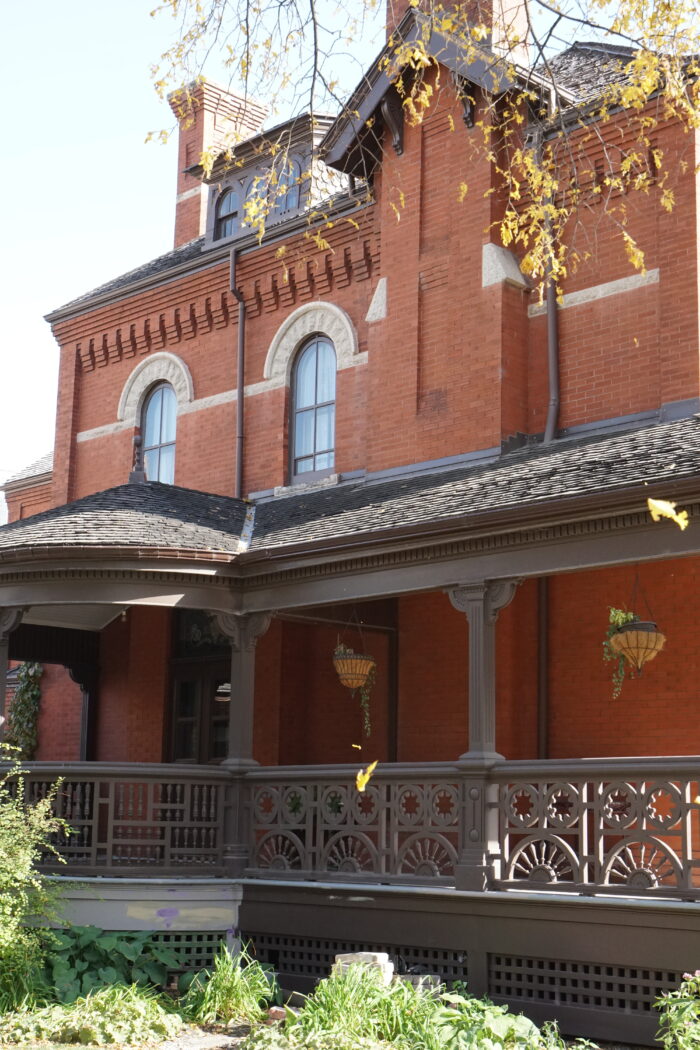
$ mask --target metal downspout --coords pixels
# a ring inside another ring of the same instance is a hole
[[[236,285],[236,272],[237,248],[232,248],[230,258],[230,289],[239,304],[238,317],[237,374],[237,416],[236,439],[235,472],[235,497],[241,499],[243,495],[242,481],[243,477],[244,425],[245,369],[245,300],[242,292]]]
[[[549,677],[548,673],[549,649],[549,581],[548,577],[539,577],[537,583],[538,650],[537,655],[537,755],[538,759],[547,759],[549,755]]]
[[[550,264],[546,293],[547,325],[547,347],[548,367],[549,399],[547,416],[543,442],[548,443],[552,441],[556,433],[560,406],[559,351],[558,312],[555,282],[551,274]]]

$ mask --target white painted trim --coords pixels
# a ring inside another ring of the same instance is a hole
[[[202,192],[203,188],[201,185],[190,189],[176,196],[176,205],[196,196],[200,196]]]
[[[655,268],[639,274],[634,274],[624,278],[594,286],[571,293],[565,294],[558,308],[563,309],[583,305],[603,298],[637,290],[646,286],[659,283],[659,269]],[[533,304],[528,307],[528,316],[533,317],[542,315],[546,313],[546,304]]]
[[[368,323],[373,323],[387,318],[387,277],[381,277],[378,282],[365,318]]]
[[[281,325],[270,344],[263,371],[264,379],[276,381],[275,385],[287,385],[290,381],[292,362],[297,349],[310,336],[319,333],[328,337],[334,344],[338,370],[351,366],[353,357],[358,354],[358,343],[356,331],[348,314],[335,304],[322,301],[315,301],[299,307]]]
[[[186,402],[178,406],[178,417],[184,415],[236,402],[237,398],[237,390],[233,389],[207,397]],[[129,420],[102,425],[76,434],[76,441],[80,443],[109,436],[127,430],[132,429],[135,424]],[[280,376],[245,386],[245,397],[253,397],[285,386],[285,376]],[[338,370],[366,365],[368,361],[368,351],[354,354],[351,359],[345,362]]]
[[[194,400],[194,391],[192,378],[186,363],[175,354],[163,351],[152,354],[138,364],[131,373],[125,384],[118,404],[117,419],[136,427],[140,425],[142,405],[148,391],[157,382],[167,382],[173,387],[179,407]]]

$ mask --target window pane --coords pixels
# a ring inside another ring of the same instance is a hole
[[[334,465],[334,452],[327,452],[316,456],[315,459],[315,465],[313,469],[318,470],[332,469]]]
[[[159,481],[158,477],[160,450],[156,448],[145,452],[144,457],[144,467],[147,479],[150,481]]]
[[[309,457],[304,459],[299,460],[296,462],[295,473],[298,474],[314,470],[314,457]]]
[[[163,387],[157,387],[149,397],[146,404],[145,413],[144,440],[144,447],[149,448],[159,444],[160,440],[161,414]]]
[[[317,404],[335,400],[336,362],[335,353],[331,344],[325,341],[320,341],[318,345],[318,355]]]
[[[314,451],[322,452],[332,449],[334,445],[334,425],[335,405],[328,405],[317,410],[316,419],[316,435]]]
[[[308,407],[316,403],[316,344],[314,343],[303,352],[297,363],[295,389],[295,400],[297,409]]]
[[[304,412],[301,412],[296,415],[295,423],[294,446],[294,454],[296,458],[314,453],[314,410]]]
[[[160,459],[157,480],[165,484],[174,484],[175,445],[171,445],[163,446],[160,450]]]
[[[176,431],[177,400],[173,388],[169,385],[162,388],[161,428],[160,429],[160,443],[174,442]]]

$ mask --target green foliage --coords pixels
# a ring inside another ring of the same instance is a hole
[[[0,760],[7,763],[0,772],[0,1010],[12,1009],[26,998],[33,1002],[41,998],[45,991],[42,973],[45,931],[41,927],[55,916],[58,893],[56,886],[38,872],[37,863],[45,852],[55,852],[52,839],[67,829],[65,823],[53,815],[52,807],[58,785],[54,786],[48,797],[30,805],[24,802],[24,781],[14,750],[0,744]]]
[[[161,944],[148,932],[132,932],[106,933],[98,927],[73,925],[70,929],[51,932],[51,949],[46,960],[46,980],[55,990],[58,1002],[69,1003],[107,985],[142,985],[163,987],[167,981],[169,972],[178,968],[179,958],[173,950]]]
[[[640,619],[635,613],[609,606],[609,624],[603,644],[603,656],[605,661],[609,661],[613,663],[612,679],[613,683],[612,699],[617,699],[620,695],[624,681],[627,675],[628,667],[623,655],[613,650],[609,641],[619,628]]]
[[[187,1019],[200,1024],[216,1022],[228,1023],[236,1019],[253,1023],[263,1020],[268,1004],[277,998],[277,987],[273,974],[256,960],[244,949],[234,955],[227,947],[222,945],[214,961],[213,971],[205,970],[194,976],[180,1002],[180,1009]]]
[[[454,991],[447,993],[397,980],[386,986],[379,971],[359,965],[321,981],[298,1015],[289,1010],[284,1031],[276,1028],[255,1031],[243,1042],[241,1050],[376,1050],[389,1047],[393,1050],[564,1050],[564,1044],[554,1026],[538,1028],[524,1016],[510,1014],[507,1008]]]
[[[134,985],[108,987],[75,1001],[71,1005],[59,1004],[37,1009],[21,1009],[7,1014],[0,1019],[0,1044],[23,1044],[33,1046],[42,1041],[64,1044],[129,1044],[173,1037],[182,1029],[182,1021],[168,1001],[159,999],[155,992]]]
[[[40,679],[44,670],[40,663],[26,662],[18,668],[18,679],[19,683],[9,708],[5,738],[7,744],[17,749],[19,758],[30,761],[35,755],[38,741],[37,728],[41,697]]]
[[[657,1037],[663,1044],[665,1050],[696,1050],[700,1044],[700,969],[691,974],[685,973],[680,987],[672,992],[666,993],[656,1000],[655,1005],[660,1014],[660,1025]]]

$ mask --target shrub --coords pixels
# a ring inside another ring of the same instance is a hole
[[[244,949],[235,954],[223,945],[215,958],[213,971],[205,970],[195,975],[189,982],[189,986],[180,1001],[180,1008],[184,1016],[195,1023],[204,1024],[215,1022],[229,1023],[234,1020],[246,1021],[252,1023],[262,1020],[270,1002],[276,999],[277,988],[274,976]]]
[[[55,915],[58,893],[57,888],[37,871],[37,864],[43,854],[55,851],[51,841],[66,830],[65,823],[53,815],[52,809],[57,784],[48,797],[33,804],[24,802],[24,780],[13,749],[0,744],[0,843],[0,1010],[12,1009],[26,998],[37,1001],[46,991],[42,977],[45,933],[44,927]]]
[[[655,1005],[660,1014],[660,1027],[656,1037],[661,1040],[666,1050],[696,1050],[700,1044],[700,969],[692,974],[685,973],[679,988],[670,993],[666,993],[656,1000]]]
[[[133,985],[108,987],[75,1001],[71,1005],[57,1004],[38,1009],[25,1009],[9,1013],[0,1019],[0,1045],[28,1043],[33,1046],[42,1041],[64,1044],[128,1044],[168,1038],[177,1034],[183,1027],[182,1021],[165,1000],[161,1001],[154,992]]]
[[[68,1003],[106,985],[121,984],[138,984],[160,987],[165,986],[170,971],[178,968],[179,958],[173,950],[155,940],[152,934],[135,932],[106,933],[98,927],[73,925],[70,929],[52,932],[50,938],[51,947],[46,960],[46,979],[54,987],[56,998],[61,1002]]]

